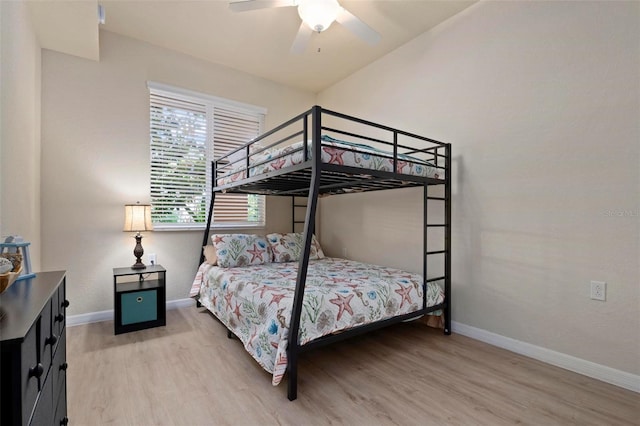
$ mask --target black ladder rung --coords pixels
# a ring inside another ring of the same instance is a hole
[[[443,277],[431,278],[426,280],[427,284],[429,282],[432,282],[442,280],[447,278],[445,276],[441,276]]]
[[[425,226],[430,227],[445,227],[449,225],[445,224],[428,224]]]
[[[428,196],[427,199],[430,200],[437,200],[446,201],[446,197],[434,197]]]
[[[307,205],[295,205],[294,203],[293,207],[305,207],[306,209]]]
[[[427,257],[428,255],[439,254],[445,253],[448,251],[446,250],[439,250],[437,251],[427,251],[426,253]]]

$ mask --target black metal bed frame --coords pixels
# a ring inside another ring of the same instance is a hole
[[[216,192],[290,196],[292,200],[292,231],[302,222],[296,219],[295,208],[305,206],[296,202],[296,197],[307,197],[303,236],[304,246],[299,262],[288,340],[287,358],[288,386],[288,400],[297,399],[297,375],[299,354],[315,348],[404,321],[414,319],[437,310],[444,310],[444,334],[449,335],[451,331],[451,145],[428,138],[314,106],[310,109],[212,162],[212,193],[208,219],[203,239],[203,246],[208,243]],[[298,337],[311,244],[319,195],[326,195],[410,187],[423,186],[423,301],[422,308],[414,312],[361,326],[314,340],[303,345],[299,344]],[[321,136],[324,131],[393,147],[393,171],[382,171],[321,162]],[[311,155],[307,152],[306,143],[302,143],[303,163],[250,177],[250,169],[260,164],[250,163],[250,159],[270,148],[299,140],[307,141],[311,139]],[[398,161],[402,154],[407,155],[423,154],[429,157],[432,164],[444,172],[444,180],[398,173]],[[391,133],[392,141],[323,125],[323,117],[330,117],[338,122],[364,126],[377,132]],[[426,308],[426,282],[445,280],[445,298],[444,303]],[[444,227],[444,250],[427,251],[427,234],[430,227]],[[427,279],[427,256],[444,254],[444,275]],[[444,202],[444,223],[428,224],[428,200]],[[417,148],[399,143],[399,137],[406,137],[421,142],[426,148]],[[444,185],[444,196],[437,197],[428,195],[428,186]],[[242,178],[236,181],[218,185],[219,179],[244,172]],[[233,163],[229,161],[229,156],[243,150],[243,159]],[[302,125],[301,129],[281,137],[276,135],[297,125]],[[271,141],[276,136],[276,141],[263,146],[257,143]],[[200,264],[205,259],[201,253]],[[238,169],[238,162],[242,162],[242,167]]]

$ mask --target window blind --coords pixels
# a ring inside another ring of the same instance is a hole
[[[233,149],[244,144],[262,132],[264,114],[232,104],[225,105],[224,101],[204,95],[200,100],[193,92],[187,95],[154,88],[150,86],[150,130],[151,164],[150,170],[152,217],[155,229],[185,229],[204,228],[207,219],[211,193],[211,161]],[[265,226],[265,196],[237,194],[223,194],[217,193],[213,216],[213,227],[228,227]]]
[[[217,106],[213,106],[213,125],[214,157],[217,159],[231,150],[243,145],[261,133],[262,121],[254,114]],[[216,201],[214,207],[214,219],[216,223],[232,226],[243,226],[249,224],[264,224],[265,220],[264,196],[239,194],[216,194]]]

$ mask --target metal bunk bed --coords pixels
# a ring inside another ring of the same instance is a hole
[[[211,202],[202,245],[208,244],[216,193],[241,193],[292,197],[292,232],[301,221],[296,220],[295,208],[305,206],[299,201],[302,196],[307,198],[303,237],[304,247],[299,260],[287,349],[288,400],[297,399],[297,375],[299,354],[312,349],[404,321],[418,318],[433,311],[442,310],[444,317],[444,334],[451,334],[451,145],[428,138],[315,106],[310,109],[212,162],[213,175]],[[423,271],[422,308],[411,313],[360,326],[335,334],[328,335],[302,345],[299,344],[299,330],[311,244],[319,196],[402,188],[423,186]],[[393,170],[379,170],[322,162],[322,135],[323,131],[387,147]],[[294,165],[251,175],[253,169],[267,161],[251,161],[270,149],[302,139],[302,161]],[[432,165],[444,174],[437,177],[428,177],[399,173],[399,165],[408,155],[427,155]],[[426,308],[426,282],[444,280],[444,303]],[[443,228],[444,248],[440,250],[427,250],[428,228]],[[444,254],[443,275],[431,278],[427,275],[427,257]],[[436,201],[443,206],[443,223],[428,223],[428,201]],[[428,190],[429,186],[444,186],[443,196],[430,196]],[[399,142],[401,138],[417,141],[422,147],[408,146]],[[241,163],[229,161],[229,157],[238,152],[243,152]],[[368,135],[350,130],[355,127],[368,130]],[[338,125],[327,126],[327,120]],[[233,174],[237,178],[232,181],[228,180]],[[200,264],[205,259],[201,253]]]

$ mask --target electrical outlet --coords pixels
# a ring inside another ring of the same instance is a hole
[[[149,254],[148,256],[150,264],[153,265],[157,265],[157,255],[155,254]]]
[[[605,301],[606,299],[606,282],[595,281],[591,281],[591,286],[590,297],[591,299],[596,300]]]

